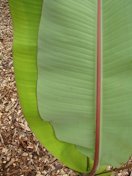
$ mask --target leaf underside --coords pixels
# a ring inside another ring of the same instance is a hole
[[[79,0],[75,1],[67,0],[56,1],[50,0],[44,1],[39,31],[38,46],[38,106],[41,117],[51,123],[59,140],[75,144],[80,152],[93,159],[95,150],[94,146],[95,140],[95,121],[96,81],[96,61],[97,53],[96,49],[97,45],[97,0],[83,1]],[[131,16],[132,1],[116,0],[118,1],[107,0],[109,1],[102,1],[102,87],[101,116],[101,135],[100,164],[112,164],[117,166],[121,162],[126,161],[132,152],[132,141],[129,137],[132,129],[132,113],[131,109],[132,101],[132,48],[132,27]]]
[[[97,6],[96,1],[91,0],[81,2],[80,0],[76,1],[66,0],[56,1],[48,0],[43,2],[43,8],[42,12],[39,32],[38,45],[38,105],[41,117],[49,121],[54,127],[57,138],[62,141],[75,144],[82,152],[86,150],[87,153],[92,159],[94,154],[94,145],[95,115],[95,89],[96,59],[96,22],[97,14],[96,10]],[[89,149],[86,149],[89,145]]]

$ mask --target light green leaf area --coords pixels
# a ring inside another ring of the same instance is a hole
[[[37,98],[36,94],[37,90],[36,84],[37,86],[37,48],[38,32],[40,19],[41,15],[42,1],[40,0],[35,1],[31,0],[11,0],[9,1],[13,24],[13,33],[14,37],[13,48],[13,55],[15,72],[15,76],[19,97],[23,112],[27,120],[29,125],[35,134],[38,140],[55,156],[62,162],[67,166],[75,170],[82,172],[86,172],[87,168],[87,158],[78,151],[74,145],[58,141],[55,136],[51,125],[47,122],[41,119],[37,107]]]
[[[74,144],[75,144],[80,152],[85,153],[87,147],[87,154],[85,155],[93,159],[94,151],[95,133],[95,86],[96,64],[96,51],[97,13],[97,5],[96,0],[83,1],[79,0],[74,1],[68,0],[67,1],[63,0],[45,0],[43,6],[39,33],[38,44],[38,105],[40,114],[42,118],[50,122],[54,127],[56,135],[59,140]]]

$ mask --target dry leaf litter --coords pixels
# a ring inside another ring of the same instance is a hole
[[[24,118],[19,104],[14,77],[14,73],[12,55],[12,43],[13,39],[12,30],[12,25],[10,13],[8,4],[7,0],[0,0],[0,176],[75,176],[79,175],[78,173],[73,171],[69,169],[63,165],[55,158],[43,147],[41,145],[30,130]],[[128,169],[115,173],[111,174],[114,176],[132,176],[132,172]],[[128,163],[132,163],[131,159]]]

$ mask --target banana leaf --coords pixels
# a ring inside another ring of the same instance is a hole
[[[95,158],[95,149],[97,126],[97,117],[96,113],[97,109],[97,91],[98,73],[100,77],[99,83],[100,87],[100,108],[99,153],[99,167],[98,173],[102,171],[108,164],[118,166],[127,160],[132,153],[132,72],[132,15],[131,11],[132,7],[132,0],[104,0],[100,1],[100,7],[97,0],[27,0],[21,0],[17,1],[13,0],[9,0],[10,7],[13,23],[13,32],[14,36],[13,49],[13,55],[16,83],[19,97],[23,112],[32,130],[41,143],[55,156],[66,165],[71,168],[80,172],[88,172],[92,169]],[[99,73],[97,68],[98,46],[100,49],[100,69]],[[99,8],[100,10],[100,25],[98,22]],[[100,43],[96,40],[100,37]],[[97,32],[100,26],[100,33]]]

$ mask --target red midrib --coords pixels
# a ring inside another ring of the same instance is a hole
[[[89,172],[89,176],[94,176],[98,167],[99,161],[100,144],[100,129],[101,121],[100,123],[101,119],[100,115],[101,113],[101,0],[98,0],[97,17],[97,71],[96,80],[97,78],[96,85],[96,130],[95,145],[95,149],[94,162],[93,167],[90,173]]]

